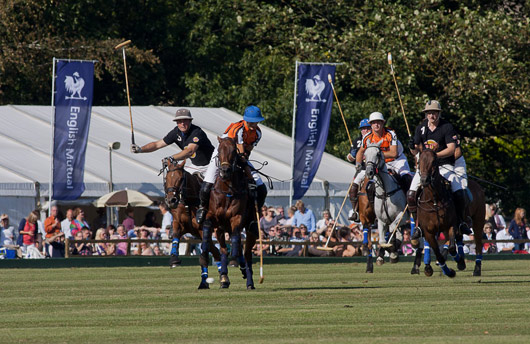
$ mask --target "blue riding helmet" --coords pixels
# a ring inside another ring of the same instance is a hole
[[[365,118],[361,120],[359,124],[359,129],[361,129],[365,127],[371,127],[370,123],[369,125],[369,119],[367,118]]]
[[[243,119],[247,122],[260,122],[266,119],[262,116],[261,111],[257,106],[252,105],[250,106],[249,106],[245,109]]]

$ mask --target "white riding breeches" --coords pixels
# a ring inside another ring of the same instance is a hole
[[[455,161],[454,171],[460,179],[461,180],[461,184],[463,189],[467,189],[468,187],[468,180],[466,164],[465,160],[463,156],[460,157],[460,158]]]
[[[401,176],[408,174],[412,175],[408,162],[405,156],[403,154],[399,156],[394,160],[386,163],[387,167],[388,170],[392,170],[393,171]]]
[[[446,164],[439,166],[439,173],[446,179],[451,183],[451,189],[453,193],[459,190],[463,189],[460,177],[455,173],[454,166],[449,164]],[[420,185],[420,174],[418,171],[414,176],[409,190],[417,191]]]
[[[191,160],[187,160],[185,166],[184,165],[184,170],[192,174],[195,173],[199,172],[203,177],[207,170],[209,165],[200,166],[192,164]]]
[[[204,182],[207,182],[213,184],[218,174],[217,151],[217,147],[213,153],[211,159],[204,176]],[[264,184],[258,172],[254,169],[252,164],[248,160],[247,164],[251,167],[251,173],[254,180],[257,186]]]
[[[361,170],[356,176],[354,179],[354,183],[358,185],[360,185],[364,179],[365,177],[365,170]]]

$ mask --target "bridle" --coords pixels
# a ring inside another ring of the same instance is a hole
[[[162,160],[162,168],[160,173],[163,173],[163,177],[165,197],[165,201],[169,208],[174,209],[178,206],[179,203],[184,203],[184,187],[187,181],[186,173],[184,172],[183,165],[178,165],[179,161],[171,156]],[[168,186],[167,174],[172,173],[178,171],[182,171],[182,177],[177,179],[177,181],[174,185]]]

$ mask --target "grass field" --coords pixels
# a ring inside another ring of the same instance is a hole
[[[197,290],[199,279],[199,267],[183,267],[171,270],[163,267],[120,268],[20,269],[5,269],[1,271],[0,298],[2,306],[0,343],[158,343],[218,342],[223,343],[344,343],[361,342],[394,343],[455,342],[478,343],[530,343],[530,265],[528,261],[484,261],[482,278],[471,277],[472,271],[458,272],[454,280],[440,275],[438,267],[433,277],[410,276],[411,262],[375,267],[375,274],[364,274],[364,264],[321,264],[273,265],[265,266],[265,283],[258,285],[255,277],[257,290],[247,291],[238,269],[229,270],[232,284],[229,290],[219,290],[217,280],[210,290]]]

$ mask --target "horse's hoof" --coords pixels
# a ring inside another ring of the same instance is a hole
[[[411,270],[411,273],[412,275],[417,274],[419,275],[420,273],[419,266],[416,265],[415,264]]]
[[[377,257],[376,262],[377,265],[380,266],[384,264],[384,259],[381,257]]]
[[[207,283],[208,282],[202,281],[199,286],[198,288],[199,290],[202,289],[209,289],[209,284]]]
[[[420,241],[418,240],[411,240],[411,244],[412,248],[417,249],[418,249],[420,245]]]
[[[237,261],[235,260],[230,260],[228,266],[231,267],[239,267],[239,265]]]
[[[476,263],[473,274],[473,276],[481,276],[481,265],[480,263]]]
[[[248,285],[247,288],[247,290],[255,290],[256,289],[254,285]]]
[[[368,256],[369,252],[370,254],[370,249],[367,247],[369,246],[365,244],[361,246],[362,257],[363,256]]]
[[[459,261],[457,263],[457,267],[459,271],[462,271],[466,269],[466,265],[465,258],[463,257],[461,257]]]
[[[399,255],[393,252],[390,255],[390,263],[393,264],[398,263],[399,261]]]
[[[181,266],[181,261],[177,256],[173,255],[171,255],[169,263],[170,267],[173,268],[180,266]]]
[[[425,265],[424,272],[425,276],[430,277],[433,275],[433,270],[431,265]]]
[[[449,268],[449,273],[448,271],[447,275],[449,278],[454,278],[456,276],[456,272],[453,269]]]
[[[366,271],[366,273],[373,273],[373,261],[372,257],[368,257]]]
[[[227,275],[221,275],[220,278],[220,287],[223,289],[229,288],[230,284],[230,283],[229,279]]]

